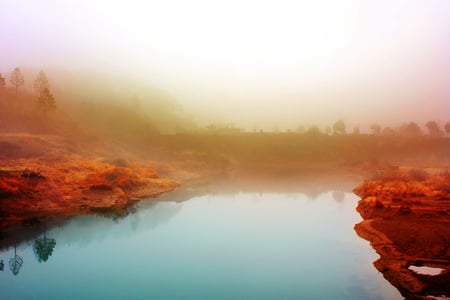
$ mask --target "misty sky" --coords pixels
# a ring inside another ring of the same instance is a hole
[[[325,125],[342,118],[350,125],[365,126],[375,121],[396,125],[408,120],[422,122],[432,119],[447,122],[450,118],[450,0],[392,0],[370,1],[334,0],[294,1],[272,0],[265,1],[231,0],[226,1],[188,0],[142,1],[48,0],[5,0],[0,2],[0,72],[7,74],[16,66],[50,69],[91,70],[121,75],[165,89],[174,96],[186,112],[202,122],[235,122],[238,126],[271,128],[276,126],[281,129],[314,124]]]

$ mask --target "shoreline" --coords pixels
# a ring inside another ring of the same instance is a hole
[[[364,219],[354,227],[356,233],[362,238],[370,242],[371,247],[381,256],[372,264],[406,299],[433,299],[432,297],[450,296],[450,288],[448,284],[450,280],[450,250],[448,246],[450,242],[450,199],[448,195],[448,175],[433,175],[422,181],[415,180],[404,174],[395,174],[395,176],[386,176],[374,181],[367,181],[358,187],[354,191],[360,198],[356,209]],[[408,268],[412,266],[424,266],[445,269],[442,273],[434,276],[419,274]]]

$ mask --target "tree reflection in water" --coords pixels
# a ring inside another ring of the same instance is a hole
[[[16,248],[16,246],[14,246],[14,257],[11,258],[9,262],[9,267],[15,277],[18,274],[23,264],[23,258],[17,255]]]
[[[44,262],[46,262],[51,255],[56,245],[56,240],[52,238],[48,238],[46,235],[46,232],[44,232],[44,236],[35,240],[33,244],[33,250],[37,259],[39,263]]]

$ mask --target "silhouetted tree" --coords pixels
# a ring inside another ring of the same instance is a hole
[[[445,128],[445,132],[447,133],[448,136],[450,133],[450,122],[447,122],[444,127]]]
[[[406,125],[404,125],[401,129],[401,131],[403,134],[415,136],[413,135],[419,135],[421,132],[420,128],[415,122],[411,122]]]
[[[0,88],[4,88],[6,84],[6,80],[5,79],[0,72]]]
[[[9,267],[15,277],[18,274],[23,264],[23,258],[17,255],[16,250],[16,246],[14,246],[14,257],[11,258],[9,262]]]
[[[56,244],[56,243],[55,239],[51,238],[47,238],[45,233],[44,232],[44,237],[36,239],[34,242],[33,246],[33,250],[37,259],[39,263],[44,262],[46,262],[51,255],[53,251]]]
[[[44,88],[40,95],[39,96],[37,102],[37,108],[43,112],[46,117],[48,113],[49,112],[56,109],[56,106],[53,94],[52,94],[48,88]]]
[[[425,124],[429,132],[430,136],[435,136],[433,137],[441,136],[443,134],[440,128],[439,127],[438,123],[434,121],[430,121]]]
[[[381,127],[380,125],[375,123],[374,125],[373,123],[370,127],[370,130],[371,128],[373,134],[376,135],[380,135],[381,133]]]
[[[39,95],[41,95],[44,91],[45,89],[49,89],[50,87],[49,82],[45,73],[42,69],[38,74],[34,82],[34,88],[38,94]]]
[[[24,78],[19,68],[15,68],[13,72],[11,73],[10,82],[15,88],[16,92],[16,96],[17,96],[18,90],[18,88],[24,84]]]
[[[341,120],[335,122],[333,126],[333,133],[336,135],[342,135],[346,133],[346,127],[345,123]]]

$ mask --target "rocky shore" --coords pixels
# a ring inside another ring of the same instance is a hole
[[[406,299],[449,299],[450,293],[450,173],[441,171],[436,171],[431,175],[420,169],[392,170],[381,174],[372,180],[366,181],[353,191],[362,199],[358,202],[357,211],[362,215],[363,221],[355,226],[355,230],[359,236],[369,241],[380,257],[374,265],[391,284],[395,286]],[[438,275],[420,274],[412,270],[410,266],[436,268]]]

